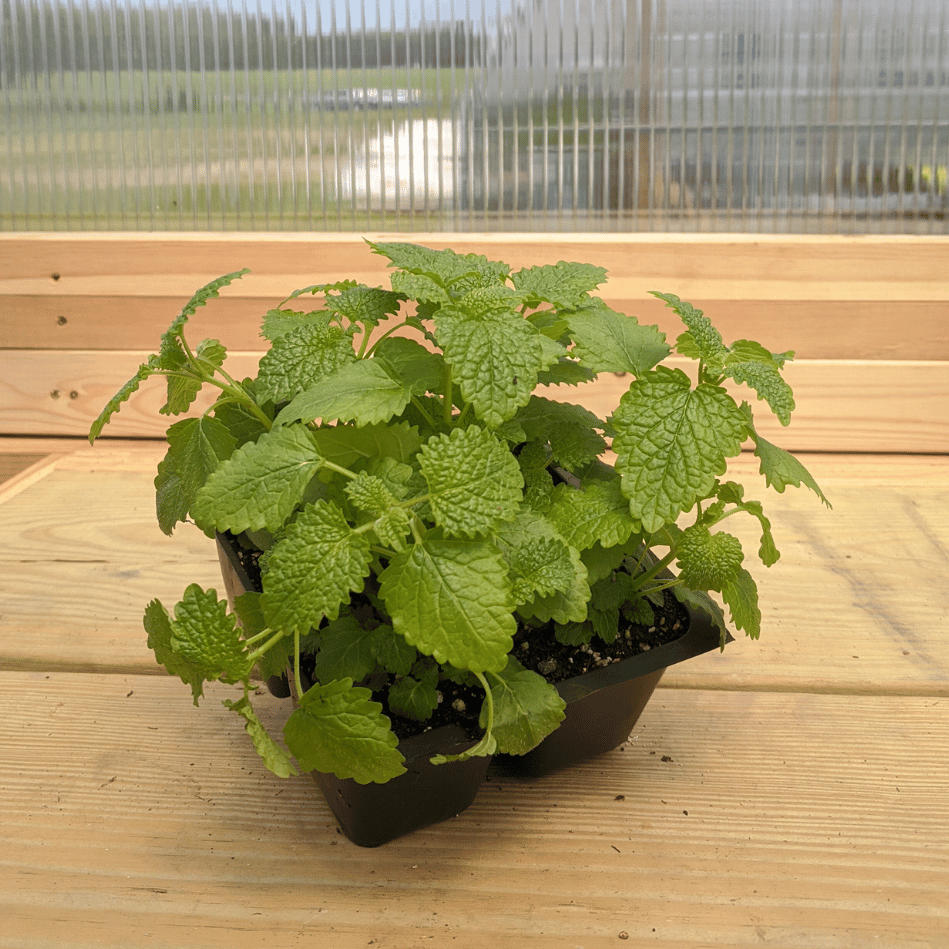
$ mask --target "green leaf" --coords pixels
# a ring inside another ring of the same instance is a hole
[[[814,492],[828,508],[832,506],[804,465],[791,454],[761,437],[754,428],[751,407],[746,403],[742,403],[741,410],[745,417],[752,438],[755,444],[754,454],[760,459],[760,473],[764,475],[768,486],[772,487],[779,493],[783,493],[786,487],[804,485]]]
[[[716,372],[720,371],[728,354],[728,348],[724,345],[721,335],[708,318],[701,311],[674,295],[650,291],[652,295],[662,300],[675,311],[688,328],[688,338],[679,337],[678,348],[680,354],[702,359],[710,369]]]
[[[312,434],[324,459],[353,470],[374,458],[387,457],[403,463],[409,461],[424,442],[416,428],[403,421],[397,425],[375,424],[358,427],[343,425],[321,428]]]
[[[117,393],[108,402],[90,428],[88,439],[92,444],[101,434],[104,428],[114,414],[119,411],[121,405],[131,397],[138,389],[143,381],[153,373],[153,369],[147,364],[141,364],[133,377],[125,383]]]
[[[757,639],[760,635],[761,614],[758,604],[758,591],[754,579],[748,571],[742,568],[734,579],[724,585],[721,592],[722,598],[729,609],[732,620],[736,628],[744,630],[750,638]]]
[[[519,605],[529,602],[536,596],[569,591],[575,581],[579,560],[577,552],[569,547],[547,519],[528,509],[523,509],[514,522],[501,526],[494,535],[494,541],[507,563],[515,601]]]
[[[258,441],[245,444],[214,471],[196,497],[192,512],[198,524],[236,533],[264,528],[272,532],[281,527],[302,498],[307,486],[324,462],[305,426],[286,426],[262,435]]]
[[[268,430],[259,417],[252,413],[246,406],[231,400],[227,396],[223,396],[213,407],[214,417],[223,424],[230,433],[238,447],[250,441],[255,441]]]
[[[726,469],[726,458],[737,455],[748,432],[746,417],[723,388],[704,383],[692,390],[687,376],[683,372],[660,369],[633,383],[622,398],[612,421],[617,433],[612,445],[617,455],[616,469],[622,476],[623,494],[629,499],[631,512],[649,533],[673,521],[699,499],[709,496],[717,479]]]
[[[318,501],[307,506],[270,551],[261,604],[269,626],[274,629],[304,633],[318,627],[323,617],[333,620],[338,617],[340,605],[349,600],[351,593],[361,591],[368,573],[371,556],[369,534],[353,531],[338,507],[330,502]]]
[[[211,376],[215,369],[222,367],[227,351],[217,340],[205,340],[199,345],[195,355],[196,367],[188,357],[178,337],[165,334],[162,339],[160,362],[162,369],[173,370],[174,374],[167,376],[167,401],[159,410],[160,414],[177,415],[188,410],[205,382],[202,371]]]
[[[696,611],[704,613],[721,632],[720,645],[724,650],[729,633],[724,614],[719,604],[704,590],[694,590],[681,585],[677,585],[670,587],[673,593],[679,601]]]
[[[184,419],[171,425],[166,433],[169,447],[165,457],[158,467],[158,474],[155,480],[158,522],[164,533],[171,534],[176,523],[185,519],[193,504],[198,492],[215,470],[231,456],[236,446],[236,440],[219,420],[206,416]]]
[[[319,418],[326,422],[338,420],[344,422],[354,421],[359,426],[385,422],[402,411],[411,399],[412,390],[388,372],[382,360],[362,359],[342,366],[331,375],[322,379],[294,398],[290,404],[278,414],[276,425],[285,425],[301,420],[308,423]]]
[[[315,323],[304,324],[280,336],[260,361],[258,377],[258,391],[262,399],[269,399],[276,403],[288,401],[348,363],[356,362],[356,355],[353,349],[351,336],[339,327]]]
[[[375,349],[375,356],[385,360],[405,382],[417,396],[429,391],[434,392],[442,390],[444,372],[443,357],[439,354],[430,352],[413,340],[400,337],[388,337],[380,342]]]
[[[522,499],[523,480],[516,460],[505,445],[489,432],[476,426],[454,429],[450,435],[435,435],[420,450],[418,457],[420,469],[429,487],[429,501],[436,521],[452,536],[473,536],[487,531],[502,522],[512,520],[516,515]]]
[[[512,646],[516,624],[512,612],[514,605],[505,565],[498,549],[487,543],[433,538],[431,531],[424,541],[395,556],[380,577],[380,592],[396,631],[421,652],[460,669],[500,671]]]
[[[460,255],[451,250],[436,250],[409,243],[395,242],[369,242],[372,251],[388,258],[393,265],[412,274],[424,275],[437,284],[446,288],[463,281],[466,288],[471,284],[473,277],[475,285],[487,285],[491,283],[500,283],[509,273],[509,266],[501,262],[494,262],[481,255],[474,254]]]
[[[589,483],[583,490],[577,490],[568,485],[557,485],[554,489],[551,507],[547,513],[547,517],[569,545],[581,551],[599,542],[603,547],[612,547],[626,542],[633,533],[639,530],[640,523],[630,515],[630,504],[623,498],[618,481]]]
[[[320,630],[320,647],[315,659],[314,672],[317,680],[324,683],[346,678],[358,681],[373,671],[376,665],[375,650],[375,638],[372,632],[364,628],[355,617],[350,615],[341,617],[329,623]]]
[[[594,429],[604,429],[604,423],[588,410],[581,406],[552,400],[532,395],[527,405],[518,411],[513,421],[520,425],[526,440],[546,442],[551,448],[550,463],[572,470],[579,469],[590,463],[607,449],[606,441]]]
[[[556,689],[539,675],[525,668],[512,656],[504,669],[492,676],[491,691],[494,708],[492,731],[499,753],[522,755],[538,745],[544,738],[555,730],[564,719],[566,704]],[[482,728],[487,727],[487,713],[483,706],[480,721]]]
[[[327,327],[333,315],[325,310],[305,312],[279,308],[268,311],[262,322],[260,335],[274,343],[288,334],[307,326],[318,326]]]
[[[790,422],[792,412],[795,407],[792,389],[782,377],[777,365],[755,360],[732,362],[730,356],[725,365],[725,374],[739,383],[746,384],[757,392],[759,400],[765,400],[783,425],[787,426]]]
[[[244,719],[246,732],[250,737],[257,752],[269,770],[279,777],[285,778],[298,775],[299,773],[287,751],[272,738],[259,720],[248,699],[244,697],[238,701],[224,700],[224,706],[235,712]]]
[[[639,378],[668,355],[671,350],[665,341],[665,334],[652,325],[642,325],[633,317],[617,313],[598,299],[566,316],[575,345],[571,353],[594,372],[628,372]]]
[[[695,589],[722,591],[726,585],[734,581],[738,576],[743,560],[742,546],[738,538],[724,532],[711,533],[703,524],[695,524],[684,531],[676,547],[677,565],[680,571],[679,577],[686,586]]]
[[[536,384],[537,374],[549,364],[537,330],[519,315],[507,310],[490,311],[477,319],[437,315],[436,319],[439,342],[465,400],[472,404],[478,417],[491,427],[496,427],[513,416],[517,409],[527,403]]]
[[[398,741],[379,703],[371,701],[371,691],[365,688],[353,688],[351,680],[345,679],[333,683],[315,685],[300,697],[298,708],[291,714],[284,729],[284,740],[303,770],[334,774],[341,779],[351,778],[359,784],[384,783],[406,772],[403,756],[397,750]]]
[[[388,672],[394,675],[407,675],[411,670],[418,657],[418,651],[410,645],[388,625],[380,625],[372,631],[372,642],[373,654],[377,662]]]
[[[510,275],[513,285],[522,295],[525,303],[533,308],[546,301],[558,308],[577,306],[588,298],[590,293],[606,280],[607,269],[588,264],[560,261],[555,264],[525,268]]]
[[[198,584],[191,584],[175,608],[175,618],[172,624],[172,647],[181,657],[201,670],[205,681],[221,680],[230,683],[242,681],[249,676],[252,666],[234,614],[229,613],[226,600],[219,600],[215,590],[204,591]]]
[[[439,698],[437,687],[438,681],[438,672],[435,666],[422,671],[419,678],[407,675],[400,678],[389,687],[388,694],[389,706],[395,713],[417,721],[426,721],[438,706]]]
[[[347,320],[351,323],[358,323],[367,327],[376,326],[390,316],[398,313],[402,296],[398,293],[377,287],[359,286],[343,288],[338,294],[326,294],[325,304],[328,311]]]
[[[146,608],[143,619],[144,628],[148,634],[147,645],[154,652],[156,659],[170,674],[178,676],[185,684],[191,687],[195,706],[203,693],[204,678],[199,667],[178,653],[173,646],[174,627],[167,611],[159,600],[153,599]]]

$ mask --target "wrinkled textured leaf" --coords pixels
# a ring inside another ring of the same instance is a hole
[[[214,471],[196,497],[192,512],[199,525],[237,533],[264,528],[272,532],[280,528],[303,497],[305,489],[323,462],[305,426],[288,426],[274,429],[257,440],[241,446],[230,458]]]
[[[152,373],[148,364],[142,364],[133,377],[126,382],[116,394],[108,402],[90,428],[89,437],[89,442],[93,444],[113,415],[118,412],[122,404],[130,398],[138,389],[143,381],[149,377]]]
[[[721,335],[708,318],[699,310],[675,295],[650,291],[652,295],[662,300],[675,311],[688,328],[688,338],[684,340],[680,337],[678,343],[678,351],[682,354],[702,359],[713,371],[720,371],[728,354],[728,348],[724,345]]]
[[[511,281],[529,306],[535,307],[542,302],[547,302],[558,308],[575,306],[587,299],[590,293],[606,280],[607,269],[589,264],[560,261],[555,264],[525,268],[511,275]]]
[[[165,668],[170,674],[178,676],[185,684],[191,687],[195,706],[203,695],[204,678],[199,667],[178,653],[173,647],[172,641],[174,633],[171,617],[160,601],[154,598],[146,608],[143,619],[143,625],[148,635],[146,644],[155,654],[157,662]]]
[[[377,325],[399,311],[401,295],[395,292],[376,287],[360,286],[342,289],[338,294],[327,294],[325,300],[327,310],[353,323],[358,323],[368,327]]]
[[[380,591],[396,631],[424,654],[433,656],[440,663],[449,663],[458,668],[481,672],[502,669],[512,646],[516,623],[512,614],[514,605],[506,569],[501,554],[494,546],[480,542],[432,539],[431,534],[424,541],[393,557],[380,579]]]
[[[296,397],[277,417],[276,425],[285,425],[298,421],[310,422],[315,420],[348,422],[353,421],[359,426],[385,422],[402,411],[411,399],[413,390],[391,376],[382,360],[362,359],[344,365],[331,375],[322,379]]]
[[[418,678],[408,675],[402,677],[390,686],[388,693],[389,706],[397,714],[419,721],[426,721],[438,706],[439,698],[437,689],[438,675],[436,667],[432,667],[420,673]]]
[[[279,777],[285,778],[298,775],[299,773],[287,751],[272,738],[260,722],[249,701],[245,697],[236,702],[227,699],[222,703],[245,720],[245,729],[250,737],[257,752],[269,770]]]
[[[761,613],[758,604],[758,591],[753,577],[747,570],[741,569],[735,579],[722,588],[722,598],[729,609],[732,620],[736,628],[744,630],[751,639],[758,639],[760,634]]]
[[[280,336],[259,362],[258,391],[262,399],[270,399],[276,403],[290,400],[345,364],[355,362],[356,358],[350,335],[337,326],[325,325],[321,323],[306,323]]]
[[[403,378],[415,394],[421,395],[429,391],[441,391],[444,373],[443,357],[439,354],[430,352],[413,340],[392,336],[381,341],[375,351],[376,357],[383,359]]]
[[[155,482],[158,523],[165,534],[171,534],[176,524],[186,518],[200,489],[215,470],[231,456],[236,446],[236,441],[224,425],[215,418],[204,416],[182,420],[170,426],[167,432],[169,447],[164,459],[159,465]]]
[[[518,411],[513,421],[520,426],[526,440],[546,442],[551,448],[550,462],[570,470],[576,470],[590,463],[607,449],[606,441],[594,429],[605,429],[605,424],[591,412],[582,406],[559,402],[532,395],[527,405]]]
[[[789,425],[791,418],[791,414],[795,407],[792,389],[782,377],[777,365],[755,360],[740,362],[726,361],[725,373],[737,382],[745,384],[755,390],[760,401],[765,399],[783,426]]]
[[[269,626],[274,629],[303,633],[318,627],[323,617],[333,620],[338,617],[340,605],[348,601],[352,592],[362,591],[371,558],[369,534],[354,532],[339,508],[327,501],[318,501],[305,508],[270,552],[261,604]]]
[[[353,687],[351,680],[346,679],[324,685],[316,684],[300,698],[298,708],[292,713],[284,728],[284,740],[303,770],[334,774],[341,779],[350,778],[360,784],[383,783],[404,773],[403,758],[396,748],[398,741],[379,703],[372,701],[370,689]]]
[[[465,400],[471,403],[478,417],[491,427],[496,427],[514,415],[518,408],[527,403],[536,384],[537,374],[548,366],[548,361],[536,330],[519,315],[510,311],[500,310],[491,312],[478,319],[436,317],[439,343],[443,349],[446,362],[451,366],[457,383]]]
[[[312,434],[321,453],[327,460],[341,466],[354,469],[374,458],[387,457],[403,463],[412,458],[423,443],[417,429],[405,422],[395,425],[375,424],[358,427],[343,425],[321,428]]]
[[[249,659],[234,615],[229,613],[226,601],[218,600],[215,590],[204,591],[198,584],[190,584],[181,601],[176,605],[171,627],[170,647],[189,671],[187,681],[191,684],[196,704],[201,692],[200,680],[233,683],[248,679],[253,665]]]
[[[517,462],[505,445],[489,432],[476,426],[465,429],[457,428],[449,435],[432,436],[421,450],[418,457],[420,469],[428,484],[430,496],[429,501],[437,523],[453,536],[474,536],[515,517],[522,499],[523,480]]]
[[[546,515],[567,543],[581,551],[599,542],[603,547],[611,547],[625,543],[634,532],[639,530],[640,523],[630,515],[630,504],[622,496],[619,481],[589,483],[583,490],[577,490],[567,485],[557,485],[554,489],[551,505]]]
[[[633,383],[622,399],[612,421],[617,433],[612,445],[617,455],[616,469],[621,473],[623,494],[629,499],[631,512],[650,533],[673,521],[699,499],[709,495],[718,476],[726,471],[726,458],[737,455],[748,432],[746,417],[723,388],[702,383],[693,391],[684,373],[660,369]]]
[[[575,345],[571,353],[593,372],[628,372],[639,378],[668,355],[671,350],[665,341],[665,336],[655,325],[642,325],[633,317],[618,313],[599,300],[595,300],[566,316]]]
[[[737,579],[743,560],[743,551],[739,539],[725,532],[712,533],[703,524],[695,524],[684,531],[676,548],[679,577],[686,586],[695,589],[722,591],[726,585]]]

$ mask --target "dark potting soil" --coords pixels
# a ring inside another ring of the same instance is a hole
[[[574,646],[561,644],[555,637],[553,623],[537,628],[529,629],[521,625],[515,635],[512,653],[524,667],[536,672],[553,684],[642,653],[679,638],[689,628],[688,612],[670,591],[666,589],[662,606],[652,604],[654,623],[648,626],[632,623],[622,625],[613,643],[607,644],[595,636],[589,645]],[[478,720],[484,694],[479,685],[474,687],[445,680],[439,684],[439,704],[428,720],[421,722],[398,715],[388,708],[386,687],[373,694],[391,721],[393,730],[400,740],[449,724],[460,725],[473,740],[481,736]],[[232,546],[256,589],[262,589],[258,552],[246,550],[236,541]]]

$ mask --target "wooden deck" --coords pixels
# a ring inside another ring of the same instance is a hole
[[[0,947],[327,947],[663,947],[667,949],[762,946],[790,949],[947,949],[949,939],[949,455],[810,455],[806,461],[835,506],[829,513],[805,490],[770,496],[769,507],[783,561],[759,575],[766,609],[761,642],[742,641],[670,671],[625,747],[570,771],[527,783],[493,777],[470,809],[457,818],[375,850],[358,849],[341,836],[309,780],[280,781],[260,766],[235,717],[215,702],[226,690],[214,689],[196,710],[185,686],[163,674],[146,649],[140,611],[153,595],[174,602],[187,583],[220,584],[213,545],[195,529],[164,538],[154,521],[152,480],[162,444],[0,437],[0,681],[5,709],[0,724]],[[765,494],[750,459],[740,462],[741,476],[762,500]],[[283,702],[260,700],[274,723],[287,713]]]

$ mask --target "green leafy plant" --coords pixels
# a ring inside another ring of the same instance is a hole
[[[827,502],[811,475],[791,455],[757,435],[749,402],[737,403],[722,383],[745,384],[787,425],[795,401],[780,371],[793,353],[774,353],[747,339],[728,346],[703,313],[674,296],[658,293],[686,327],[671,347],[661,331],[611,309],[592,293],[607,277],[602,267],[565,262],[513,271],[502,262],[403,243],[373,243],[370,249],[391,261],[391,290],[342,282],[299,289],[263,317],[262,334],[270,344],[254,379],[237,380],[225,371],[225,348],[215,339],[191,346],[185,334],[190,316],[246,270],[223,276],[198,292],[162,336],[160,348],[108,404],[89,432],[92,441],[141,382],[155,375],[166,379],[165,415],[183,415],[205,385],[220,391],[208,411],[171,423],[155,482],[159,525],[167,533],[189,518],[211,536],[221,531],[258,554],[262,588],[237,597],[233,613],[216,592],[191,584],[172,611],[155,599],[144,612],[148,641],[159,662],[190,686],[197,704],[206,681],[237,685],[240,697],[225,704],[240,716],[266,766],[281,776],[315,768],[363,783],[388,781],[405,770],[385,708],[424,723],[438,706],[439,690],[448,681],[481,689],[480,739],[465,755],[527,752],[560,724],[565,706],[554,687],[511,655],[515,633],[552,627],[557,640],[581,647],[615,638],[620,620],[648,622],[665,589],[712,616],[726,637],[725,619],[711,592],[718,593],[737,629],[759,636],[758,593],[738,538],[717,528],[735,513],[756,517],[761,529],[760,560],[769,567],[780,557],[761,504],[724,476],[728,460],[750,443],[768,485],[779,491],[802,483]],[[631,381],[610,419],[536,393],[537,384],[580,387],[602,373],[627,373]],[[252,708],[253,671],[266,677],[288,670],[299,700],[279,741],[267,733]],[[663,363],[673,353],[694,359],[694,375]],[[616,467],[599,460],[610,440]],[[323,306],[307,310],[302,300],[321,295]]]

